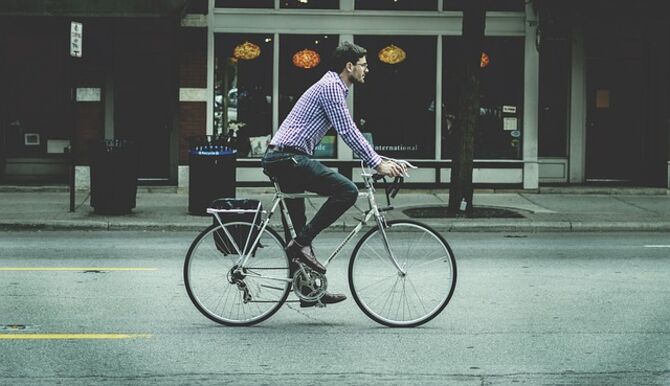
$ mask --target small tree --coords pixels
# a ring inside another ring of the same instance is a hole
[[[458,110],[456,114],[455,129],[455,139],[458,144],[452,163],[448,213],[459,213],[462,199],[466,201],[466,212],[472,211],[473,191],[473,184],[472,179],[474,151],[474,135],[479,115],[480,101],[479,95],[480,73],[480,64],[484,36],[486,12],[484,0],[467,0],[464,5],[462,33],[464,45],[463,55],[464,63],[458,99]]]

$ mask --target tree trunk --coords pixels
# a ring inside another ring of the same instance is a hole
[[[448,213],[454,214],[461,211],[461,204],[464,199],[466,203],[465,212],[472,211],[473,185],[472,179],[474,150],[474,134],[478,119],[480,103],[479,97],[480,65],[485,26],[485,17],[486,13],[484,0],[468,0],[464,8],[462,33],[464,46],[463,56],[465,64],[462,73],[455,127],[456,140],[458,144],[452,163]]]

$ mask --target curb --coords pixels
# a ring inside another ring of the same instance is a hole
[[[531,222],[527,221],[519,222],[465,221],[454,222],[444,221],[439,222],[429,221],[419,221],[440,232],[517,232],[530,233],[553,232],[670,232],[670,222],[571,222],[567,221],[555,222]],[[49,221],[15,222],[9,221],[0,221],[0,231],[33,231],[37,230],[54,231],[172,231],[199,232],[210,224],[179,223],[125,222],[51,220]],[[351,223],[339,223],[326,229],[325,232],[347,232],[352,230],[355,225]],[[269,224],[274,228],[280,227],[280,224]],[[369,224],[367,228],[375,224]]]

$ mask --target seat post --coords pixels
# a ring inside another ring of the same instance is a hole
[[[279,185],[276,181],[273,180],[273,182],[274,188],[276,193],[281,193],[281,189]]]

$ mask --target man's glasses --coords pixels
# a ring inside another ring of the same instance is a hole
[[[365,69],[368,68],[368,63],[357,63],[354,65],[360,66]]]

